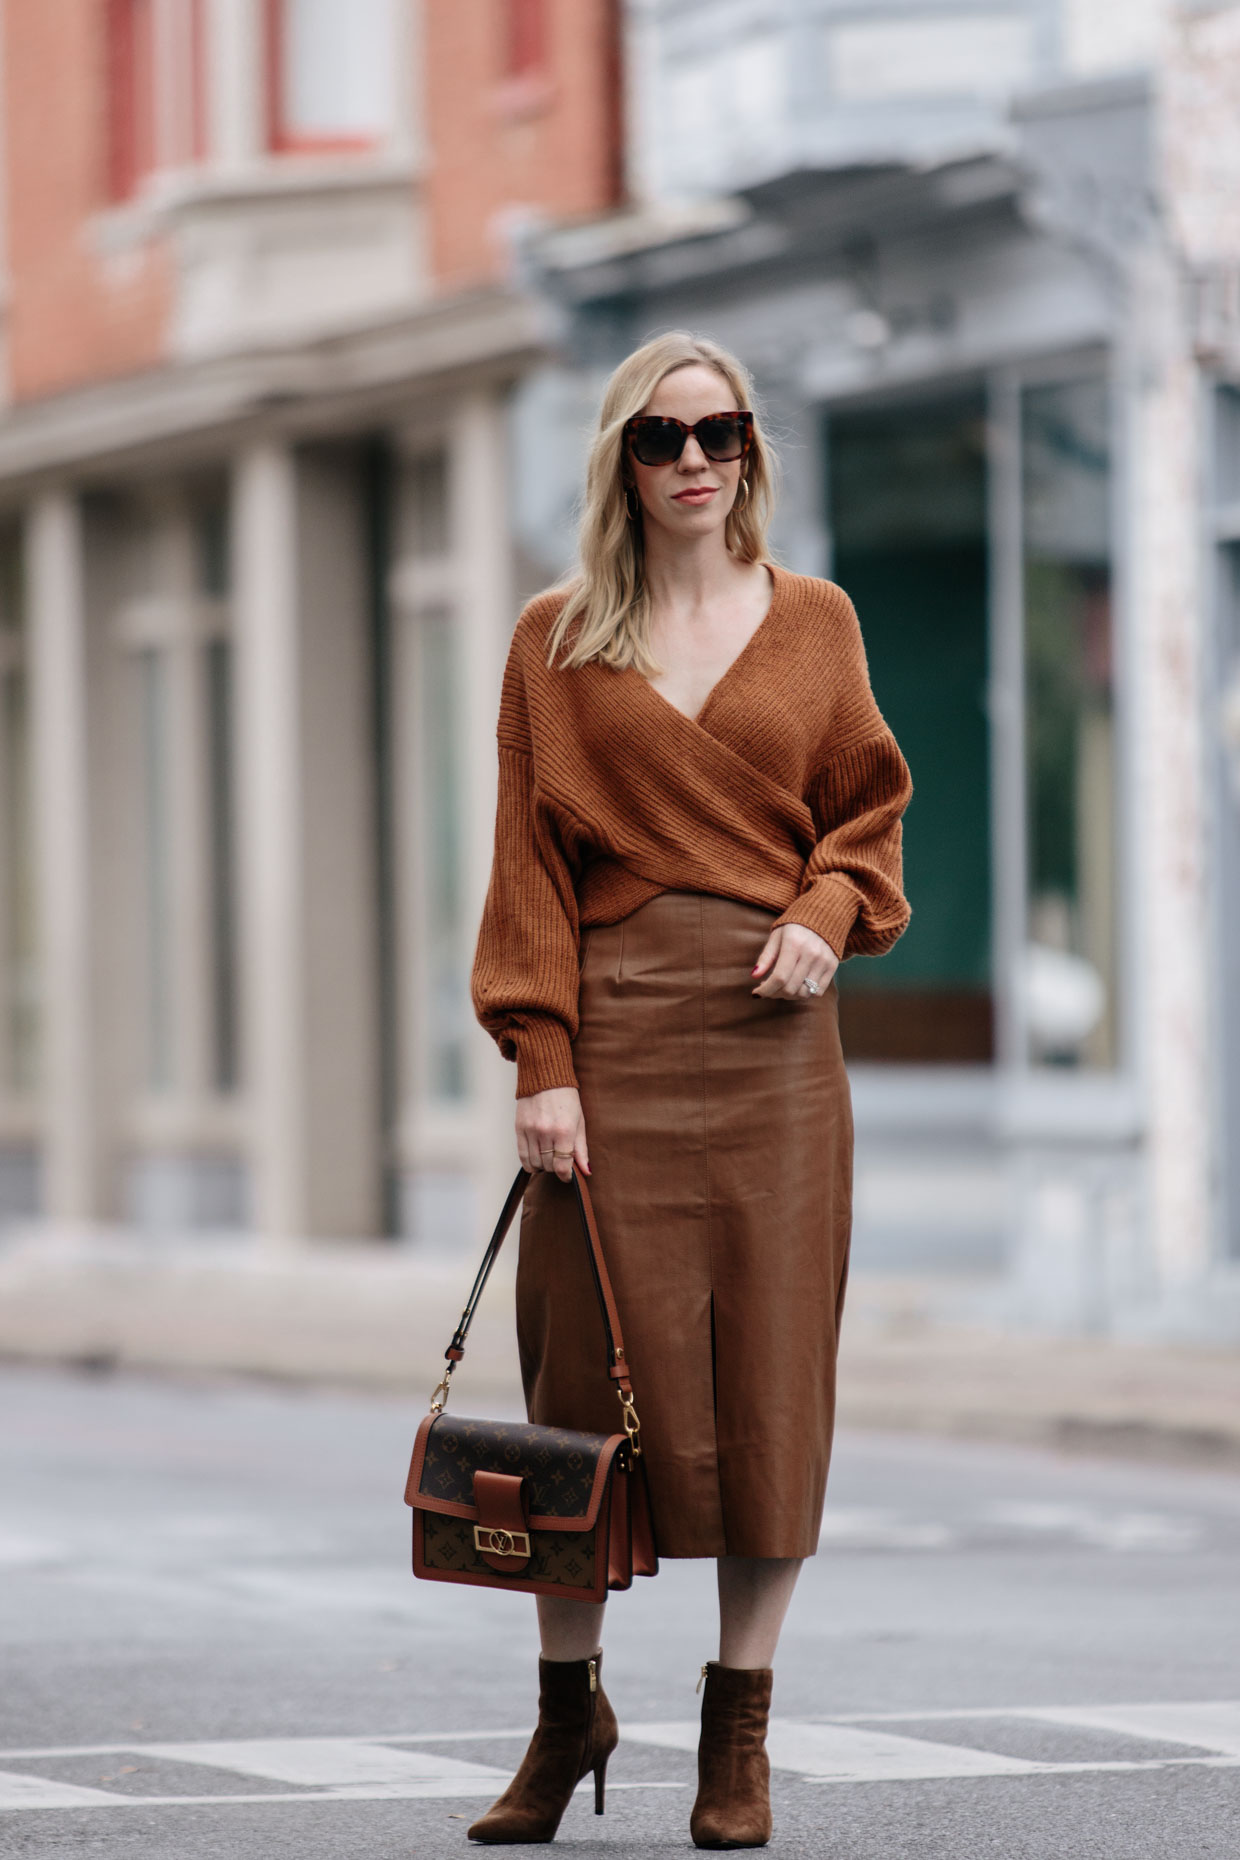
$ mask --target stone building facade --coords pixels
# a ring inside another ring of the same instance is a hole
[[[1002,1310],[1023,1321],[1107,1328],[1240,1332],[1240,1082],[1237,528],[1240,9],[1230,4],[1095,6],[1087,0],[746,4],[706,9],[645,0],[631,14],[637,198],[630,212],[535,241],[545,288],[572,324],[573,363],[525,386],[544,411],[559,403],[568,428],[614,358],[660,327],[706,329],[748,360],[786,460],[779,547],[791,567],[838,577],[858,601],[877,695],[914,768],[906,842],[913,925],[892,956],[845,967],[841,1011],[858,1119],[858,1257],[890,1266],[1000,1269]],[[524,541],[550,561],[566,547],[547,480],[569,443],[544,449],[542,501]]]

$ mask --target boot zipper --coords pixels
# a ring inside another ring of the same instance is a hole
[[[694,1693],[701,1693],[702,1687],[708,1676],[708,1666],[704,1664],[701,1668],[699,1680]]]
[[[591,1766],[591,1757],[596,1710],[597,1678],[597,1663],[594,1658],[586,1661],[588,1680],[588,1692],[580,1776],[584,1778]]]

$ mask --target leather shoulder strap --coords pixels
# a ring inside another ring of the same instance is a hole
[[[572,1185],[603,1318],[608,1348],[608,1373],[623,1397],[633,1396],[618,1314],[588,1188],[575,1165],[572,1174]],[[533,1176],[521,1167],[509,1191],[484,1255],[459,1323],[445,1353],[448,1368],[432,1399],[432,1406],[441,1408],[447,1396],[448,1382],[457,1363],[463,1359],[468,1332],[485,1286],[514,1217]]]

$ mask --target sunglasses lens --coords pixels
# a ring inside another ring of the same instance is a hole
[[[639,462],[648,466],[661,466],[674,462],[683,450],[684,436],[682,429],[674,422],[650,418],[635,425],[631,430],[631,442],[634,455]]]
[[[696,429],[697,438],[705,457],[717,462],[730,461],[740,457],[744,449],[744,426],[739,419],[731,414],[702,420]]]

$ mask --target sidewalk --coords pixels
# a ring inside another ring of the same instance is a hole
[[[118,1232],[28,1230],[0,1242],[0,1359],[235,1374],[405,1390],[420,1400],[439,1378],[445,1348],[468,1292],[474,1261],[368,1244],[261,1250],[235,1238],[155,1240]],[[1240,1469],[1240,1350],[1013,1333],[980,1322],[947,1324],[938,1313],[953,1302],[942,1280],[856,1274],[850,1282],[841,1356],[839,1421],[846,1426],[1023,1442]],[[467,1360],[456,1374],[455,1405],[463,1412],[520,1400],[512,1305],[514,1255],[501,1257],[471,1333]]]

